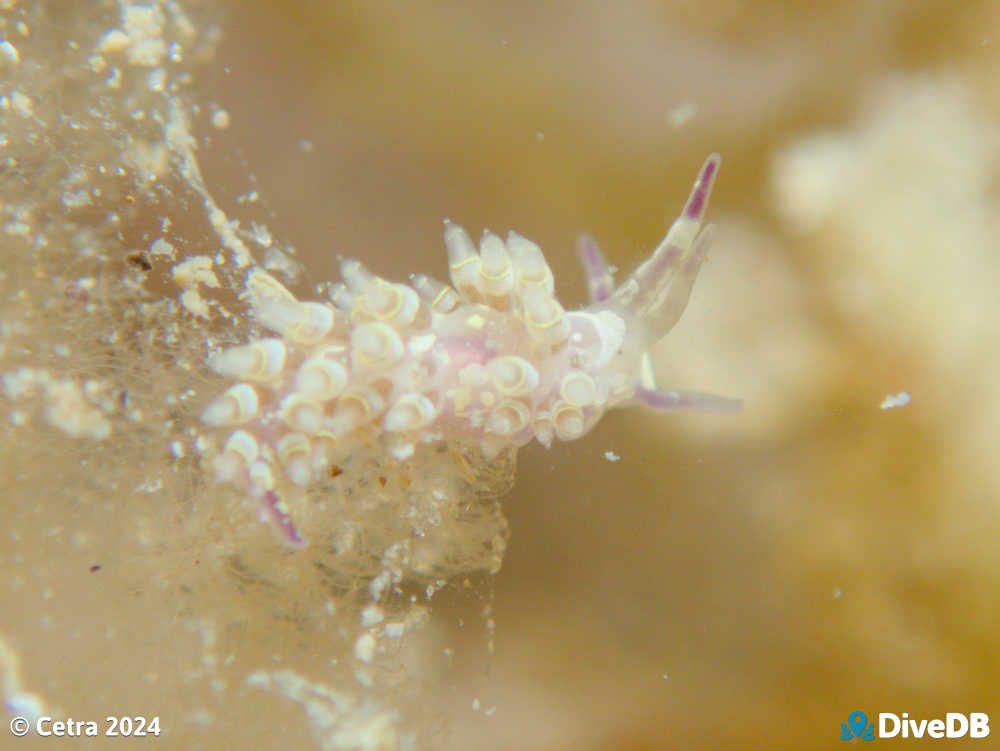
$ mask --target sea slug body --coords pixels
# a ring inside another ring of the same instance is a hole
[[[449,441],[477,446],[487,458],[537,439],[542,445],[579,438],[593,428],[607,408],[634,402],[659,410],[698,408],[732,412],[740,402],[702,394],[659,390],[655,382],[649,351],[679,320],[711,240],[712,226],[701,227],[722,158],[712,153],[705,162],[681,214],[649,258],[617,287],[601,251],[589,236],[579,239],[579,252],[587,276],[590,305],[567,313],[555,296],[553,276],[538,245],[512,232],[504,240],[487,230],[477,247],[464,229],[446,220],[444,234],[452,285],[417,274],[405,285],[376,277],[355,259],[341,262],[342,283],[330,287],[330,302],[301,302],[265,271],[254,270],[248,279],[249,301],[257,321],[273,335],[212,354],[209,367],[235,382],[205,408],[202,420],[210,426],[232,428],[214,462],[216,478],[243,488],[258,505],[260,515],[292,548],[305,545],[282,499],[327,473],[359,441],[379,441],[394,460],[407,461],[421,442]]]

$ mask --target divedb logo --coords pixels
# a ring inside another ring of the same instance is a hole
[[[892,713],[879,713],[877,723],[869,723],[867,715],[859,710],[850,714],[847,722],[841,724],[841,740],[848,740],[858,738],[864,741],[872,741],[878,738],[950,739],[967,737],[975,739],[987,738],[990,734],[989,717],[986,713],[971,713],[967,714],[950,712],[943,718],[912,720],[906,712],[899,715]]]

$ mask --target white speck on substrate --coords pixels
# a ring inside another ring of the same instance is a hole
[[[884,410],[887,409],[904,406],[910,403],[911,397],[908,392],[904,391],[894,395],[887,395],[879,407]]]
[[[619,461],[621,457],[611,450],[609,450],[604,453],[604,455],[607,461],[611,462],[615,462]]]
[[[361,613],[361,619],[362,625],[366,627],[380,623],[384,618],[384,613],[381,608],[376,605],[372,604],[363,609]]]
[[[272,242],[273,242],[271,234],[266,225],[252,222],[251,227],[254,241],[259,245],[266,248],[271,246]]]
[[[160,491],[163,487],[162,478],[154,478],[141,483],[135,488],[134,492],[154,493]]]
[[[694,102],[686,101],[672,108],[668,113],[667,119],[670,126],[676,129],[680,128],[694,117],[697,112],[697,106]]]
[[[113,29],[106,32],[102,37],[98,43],[97,48],[98,52],[111,53],[118,52],[126,48],[130,41],[128,36],[122,31],[118,29]]]
[[[212,124],[216,129],[223,130],[229,127],[231,120],[230,116],[226,110],[222,109],[218,109],[213,113],[211,118]]]
[[[21,92],[13,91],[10,96],[10,102],[15,112],[26,118],[32,114],[32,108],[33,104],[31,98]]]
[[[151,70],[147,75],[146,81],[149,88],[154,91],[163,91],[166,85],[166,71],[162,68],[158,67]]]
[[[376,645],[375,637],[369,633],[365,633],[356,640],[354,647],[354,653],[357,658],[363,662],[368,663],[373,662]]]

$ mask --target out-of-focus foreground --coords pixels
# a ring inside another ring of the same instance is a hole
[[[127,15],[148,6],[93,1],[94,13],[59,17],[70,3],[0,0],[0,154],[3,188],[0,350],[4,534],[0,540],[0,682],[9,712],[102,720],[107,715],[160,715],[163,747],[538,749],[835,748],[852,711],[938,718],[949,712],[990,712],[999,725],[1000,475],[997,466],[1000,252],[1000,6],[994,3],[627,2],[622,3],[263,2],[226,8],[164,2],[159,32]],[[200,320],[200,294],[239,309],[221,260],[214,289],[204,268],[142,281],[148,304],[122,306],[128,285],[100,286],[111,267],[119,279],[163,270],[164,237],[181,257],[239,255],[242,242],[276,271],[301,263],[298,294],[335,277],[338,254],[353,256],[390,279],[418,272],[447,277],[440,219],[524,234],[545,248],[562,301],[573,308],[586,297],[573,249],[576,232],[592,232],[612,262],[628,271],[658,242],[710,150],[725,156],[709,217],[720,229],[685,316],[654,356],[662,384],[743,397],[738,416],[615,411],[580,442],[521,451],[516,485],[503,506],[511,531],[500,574],[453,579],[434,597],[366,610],[362,563],[353,579],[328,560],[304,566],[278,547],[234,492],[220,490],[197,465],[196,417],[214,378],[202,368],[208,343],[244,337],[239,315]],[[175,93],[201,105],[188,125],[170,103]],[[248,235],[228,235],[216,212],[242,220]],[[910,403],[882,409],[885,398],[903,391]],[[85,100],[97,76],[107,99]]]

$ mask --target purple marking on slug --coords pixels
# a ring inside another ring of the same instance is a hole
[[[298,549],[306,547],[307,541],[300,535],[295,524],[290,515],[285,512],[280,508],[281,500],[274,491],[266,491],[262,499],[262,508],[267,518],[266,520],[280,537],[282,542],[293,548]]]
[[[742,410],[742,399],[733,399],[695,392],[687,392],[648,390],[638,386],[635,392],[634,399],[645,406],[661,411],[671,411],[685,409],[695,409],[723,413],[732,413]]]
[[[716,174],[721,163],[721,156],[713,153],[706,160],[684,208],[683,216],[700,222],[707,208],[707,204],[714,182]]]

